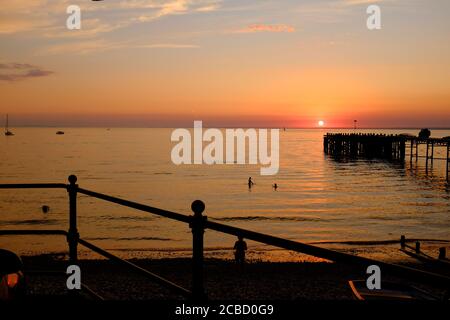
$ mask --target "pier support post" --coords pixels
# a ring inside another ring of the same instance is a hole
[[[405,148],[406,150],[405,140],[401,140],[400,145],[400,160],[403,161],[405,160]]]
[[[434,156],[434,142],[432,142],[431,147],[431,163],[433,166]]]
[[[447,157],[446,162],[447,160],[446,167],[446,178],[447,182],[449,181],[449,177],[450,163],[450,143],[447,143]]]
[[[419,144],[416,140],[415,146],[416,148],[416,152],[415,157],[416,163],[418,160],[419,145]]]
[[[414,142],[415,141],[411,140],[410,153],[410,161],[412,164],[413,156],[413,152]]]
[[[418,241],[416,241],[415,248],[416,253],[420,253],[420,242]]]
[[[77,228],[77,198],[78,186],[76,183],[78,178],[74,175],[70,175],[68,178],[69,184],[67,187],[67,189],[69,196],[69,229],[67,237],[69,248],[69,262],[72,264],[76,264],[77,260],[77,247],[78,243],[79,235]]]
[[[193,262],[192,285],[192,289],[193,299],[198,301],[206,300],[207,296],[204,287],[203,271],[204,257],[204,234],[205,224],[207,217],[202,215],[202,214],[205,209],[205,205],[201,200],[196,200],[192,203],[191,208],[194,213],[192,217],[192,221],[190,224],[190,228],[192,229],[193,239]]]

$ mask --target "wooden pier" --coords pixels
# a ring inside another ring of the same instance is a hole
[[[446,161],[446,180],[449,181],[450,161],[450,138],[422,138],[406,135],[365,134],[357,133],[327,133],[324,137],[324,152],[334,157],[348,157],[357,158],[355,157],[375,158],[402,162],[406,160],[406,149],[410,149],[409,158],[411,163],[414,158],[417,162],[419,158],[426,158],[426,171],[429,166],[433,164],[434,160],[442,160]],[[446,152],[446,157],[435,157],[435,149],[443,147]],[[426,151],[425,155],[420,155],[419,149],[419,145],[426,145]]]

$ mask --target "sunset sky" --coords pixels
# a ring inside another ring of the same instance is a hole
[[[203,120],[206,126],[279,126],[316,127],[320,119],[329,127],[351,127],[355,118],[361,127],[450,127],[450,0],[272,0],[106,0],[99,2],[84,0],[0,0],[0,114],[10,113],[12,125],[111,126],[188,126],[195,120]],[[373,2],[382,9],[382,30],[371,31],[366,28],[366,7]],[[66,30],[66,7],[71,4],[80,5],[82,12],[82,30]]]

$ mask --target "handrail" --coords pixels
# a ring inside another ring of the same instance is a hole
[[[87,241],[82,239],[78,239],[78,243],[95,252],[109,259],[131,268],[140,273],[152,279],[156,282],[170,288],[179,294],[186,297],[190,297],[192,292],[182,287],[177,285],[172,282],[153,273],[130,262],[120,258],[102,249]],[[49,230],[19,230],[16,229],[12,230],[0,230],[0,235],[60,235],[67,236],[68,232],[64,230],[51,229]],[[102,300],[104,299],[87,286],[83,284],[83,289],[87,290],[91,294]]]
[[[138,203],[111,196],[96,192],[81,188],[78,188],[78,192],[89,196],[118,204],[124,206],[132,208],[150,213],[171,219],[181,221],[187,223],[191,223],[191,217],[181,214],[161,209]]]
[[[51,189],[62,188],[64,189],[68,187],[68,185],[60,183],[35,183],[33,184],[0,184],[0,189]]]
[[[154,280],[154,281],[158,283],[166,286],[172,289],[181,295],[187,297],[191,297],[191,292],[188,290],[151,272],[132,263],[126,260],[120,258],[96,246],[89,242],[82,239],[77,240],[80,244],[105,257],[127,266]]]
[[[77,261],[77,244],[80,244],[110,259],[117,261],[142,273],[159,283],[167,286],[185,297],[192,294],[195,299],[205,299],[206,295],[203,285],[203,234],[205,229],[210,229],[215,231],[248,239],[269,245],[310,255],[337,262],[361,266],[366,266],[374,264],[402,277],[408,277],[429,282],[435,285],[450,288],[450,277],[399,265],[387,263],[367,258],[352,255],[299,242],[210,221],[202,214],[205,208],[204,202],[197,200],[193,202],[191,208],[195,215],[190,216],[145,205],[135,202],[81,188],[76,184],[77,178],[72,175],[69,179],[70,184],[0,184],[0,189],[23,188],[66,188],[69,194],[70,204],[70,227],[68,232],[60,230],[0,230],[0,234],[63,234],[68,236],[70,261]],[[80,238],[77,231],[76,218],[77,214],[76,205],[77,193],[79,193],[96,198],[182,222],[188,223],[193,235],[193,270],[192,293],[185,289],[128,261],[122,259]]]
[[[67,236],[68,232],[64,230],[0,230],[0,235],[60,235]]]
[[[352,255],[336,251],[307,244],[273,236],[226,225],[216,222],[206,221],[205,227],[209,229],[246,238],[252,240],[274,246],[329,260],[336,262],[348,263],[355,265],[364,265],[366,266],[376,264],[384,269],[403,276],[406,274],[419,277],[425,280],[430,280],[435,284],[439,286],[441,285],[450,286],[450,277],[445,276],[408,267],[389,263],[382,262],[377,260]]]

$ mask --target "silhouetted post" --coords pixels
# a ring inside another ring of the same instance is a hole
[[[434,142],[432,142],[431,147],[431,164],[433,164],[434,158]]]
[[[426,171],[428,174],[428,168],[429,152],[429,141],[427,141],[426,148]]]
[[[406,148],[405,144],[405,140],[401,140],[400,145],[400,160],[403,161],[405,160],[405,148]]]
[[[194,213],[190,226],[192,230],[193,238],[193,263],[192,286],[192,292],[194,300],[204,300],[207,298],[204,287],[203,276],[203,272],[204,254],[203,250],[204,246],[204,234],[205,224],[207,217],[202,215],[202,214],[205,209],[205,204],[200,200],[196,200],[192,203],[191,208]]]
[[[411,140],[410,155],[410,161],[412,164],[413,156],[413,152],[414,142],[415,141]]]
[[[416,163],[418,160],[418,150],[419,144],[416,140],[416,155],[415,153]]]
[[[446,174],[446,180],[449,181],[449,175],[450,159],[450,143],[447,143],[447,157]]]
[[[404,235],[401,235],[400,244],[401,244],[401,248],[404,249],[406,245],[406,239]]]
[[[439,247],[439,257],[437,258],[442,259],[446,259],[446,249],[445,247],[441,247],[440,249]]]
[[[415,249],[416,253],[420,253],[420,242],[418,241],[417,240]]]
[[[70,184],[68,185],[67,189],[69,196],[69,229],[67,239],[69,247],[69,259],[70,263],[77,263],[77,247],[78,243],[79,235],[77,228],[77,196],[78,186],[76,183],[78,178],[74,175],[70,175],[68,178]]]

